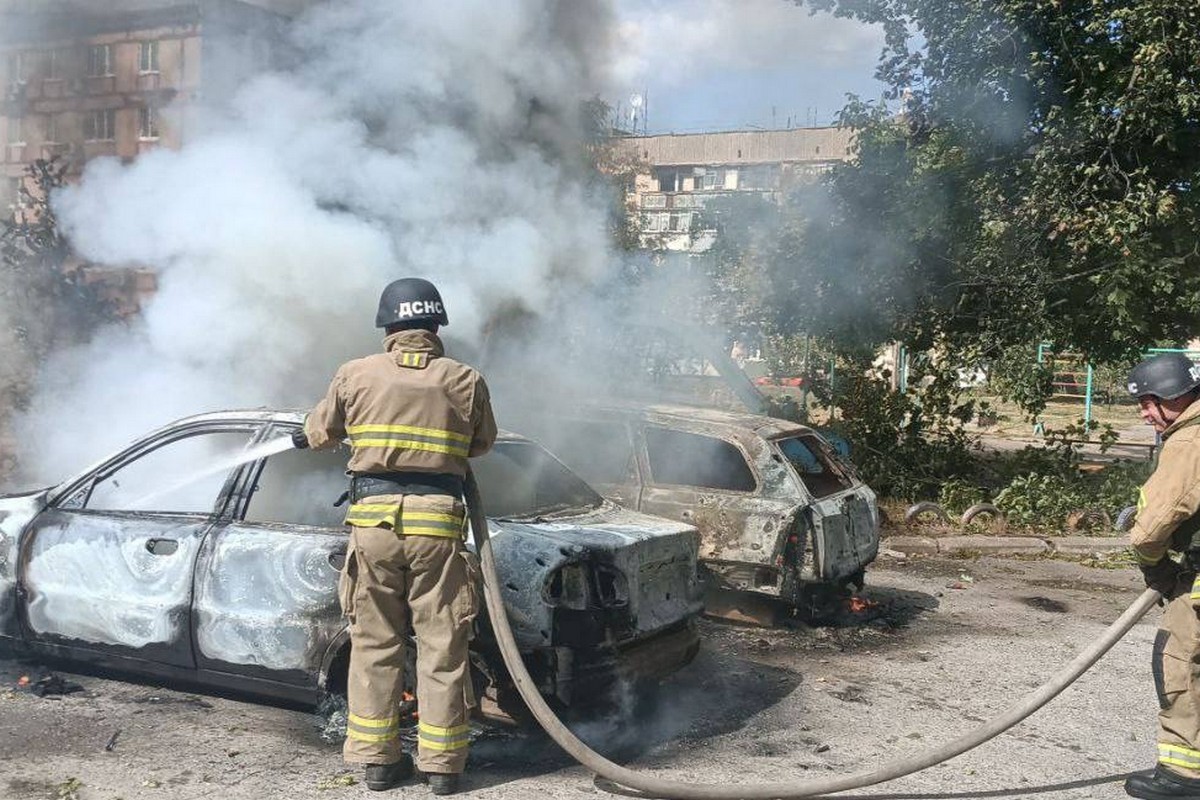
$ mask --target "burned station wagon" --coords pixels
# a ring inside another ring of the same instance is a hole
[[[217,412],[185,419],[153,432],[110,458],[49,489],[0,499],[0,642],[41,655],[73,659],[145,675],[307,702],[344,687],[349,635],[335,595],[348,540],[336,502],[345,487],[346,452],[272,451],[269,443],[291,434],[303,421],[300,411]],[[644,516],[606,501],[535,442],[504,433],[491,453],[473,463],[486,506],[507,609],[522,652],[543,693],[568,703],[619,678],[657,679],[690,662],[698,647],[695,619],[700,610],[694,526]],[[503,682],[504,671],[486,623],[480,624],[471,659],[477,671]]]
[[[866,567],[876,558],[879,545],[879,521],[875,495],[822,437],[805,425],[760,415],[672,405],[605,405],[581,405],[572,416],[547,418],[525,427],[612,501],[640,511],[696,525],[701,534],[700,557],[708,577],[717,587],[766,595],[797,605],[813,604],[830,589],[862,584]]]

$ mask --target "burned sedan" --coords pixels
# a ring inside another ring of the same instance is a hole
[[[879,521],[875,495],[855,474],[851,466],[814,430],[799,424],[766,416],[677,405],[581,404],[573,416],[546,416],[525,428],[610,499],[637,510],[694,524],[701,532],[700,559],[710,581],[719,588],[756,593],[811,607],[829,600],[830,590],[862,583],[865,569],[879,553]]]
[[[173,679],[308,703],[344,686],[349,636],[337,602],[337,581],[349,540],[335,503],[344,490],[346,452],[282,450],[275,444],[301,426],[302,412],[258,410],[188,417],[152,433],[113,456],[52,488],[0,499],[0,644],[46,656],[72,659],[161,679]],[[523,654],[543,693],[568,703],[618,679],[655,680],[690,662],[698,646],[695,619],[700,610],[696,528],[619,508],[601,497],[533,441],[504,433],[491,453],[473,463],[487,509],[506,607]],[[507,677],[483,620],[471,654],[478,681],[503,682]]]

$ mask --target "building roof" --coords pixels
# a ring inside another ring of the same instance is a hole
[[[850,129],[827,127],[777,130],[690,134],[673,134],[625,138],[618,145],[635,150],[636,157],[655,166],[669,166],[770,163],[808,161],[839,161],[849,158],[853,135]]]

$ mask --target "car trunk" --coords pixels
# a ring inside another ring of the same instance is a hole
[[[828,583],[844,583],[855,578],[877,556],[879,540],[874,494],[843,466],[827,443],[813,433],[774,439],[775,445],[812,498],[808,517],[812,528],[814,559],[814,577]]]

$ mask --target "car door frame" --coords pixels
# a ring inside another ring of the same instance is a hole
[[[753,500],[762,496],[765,481],[756,461],[737,438],[723,435],[719,432],[710,430],[697,430],[684,426],[666,424],[652,420],[638,420],[633,424],[635,439],[635,448],[639,462],[639,470],[642,479],[637,510],[645,513],[671,517],[658,511],[648,510],[645,505],[651,493],[660,490],[674,490],[687,495],[688,500],[680,501],[682,505],[695,509],[703,505],[704,496],[713,495],[718,501],[724,497],[739,501]],[[755,483],[754,491],[745,491],[680,484],[657,483],[650,464],[646,431],[652,427],[672,432],[715,439],[733,447],[741,456]],[[706,520],[696,518],[696,512],[685,509],[678,517],[682,522],[695,525],[701,529],[701,561],[723,561],[746,562],[746,559],[730,559],[717,555],[705,554],[706,549],[711,553],[715,543],[707,540],[715,534],[701,528]],[[753,561],[767,561],[772,551],[764,549]],[[741,528],[746,528],[743,521]]]
[[[254,692],[288,700],[311,702],[318,698],[331,674],[333,661],[348,641],[348,624],[338,609],[337,620],[330,628],[332,632],[302,668],[276,669],[265,666],[224,661],[205,654],[200,640],[202,621],[197,599],[205,588],[200,586],[213,567],[219,537],[233,526],[272,529],[276,524],[245,521],[257,483],[271,455],[240,465],[230,484],[226,513],[211,526],[198,555],[194,574],[193,603],[191,611],[191,639],[198,676],[205,683],[237,686]],[[286,535],[312,538],[323,537],[329,545],[332,538],[337,544],[326,555],[330,567],[340,571],[350,539],[348,531],[343,525],[335,528],[288,523],[277,523],[287,528]],[[285,419],[266,420],[262,437],[263,441],[291,434],[302,426],[299,422]],[[333,585],[336,593],[337,580],[334,576]]]
[[[238,472],[237,467],[229,470],[208,514],[96,510],[86,509],[86,504],[98,483],[146,455],[181,440],[208,433],[245,432],[247,448],[259,442],[267,426],[262,419],[229,418],[200,420],[161,428],[141,438],[117,453],[91,466],[60,484],[48,493],[45,508],[25,527],[19,548],[17,573],[18,623],[23,646],[34,652],[48,656],[88,662],[100,666],[146,674],[190,677],[194,672],[195,656],[191,653],[191,666],[144,659],[120,650],[122,646],[97,643],[87,645],[48,640],[34,630],[29,617],[29,572],[35,540],[34,527],[46,512],[54,511],[100,517],[137,519],[142,518],[189,521],[198,526],[198,544],[187,574],[187,630],[178,646],[191,651],[191,608],[197,559],[210,530],[227,513],[234,479]],[[67,506],[81,491],[85,492],[80,506]]]

